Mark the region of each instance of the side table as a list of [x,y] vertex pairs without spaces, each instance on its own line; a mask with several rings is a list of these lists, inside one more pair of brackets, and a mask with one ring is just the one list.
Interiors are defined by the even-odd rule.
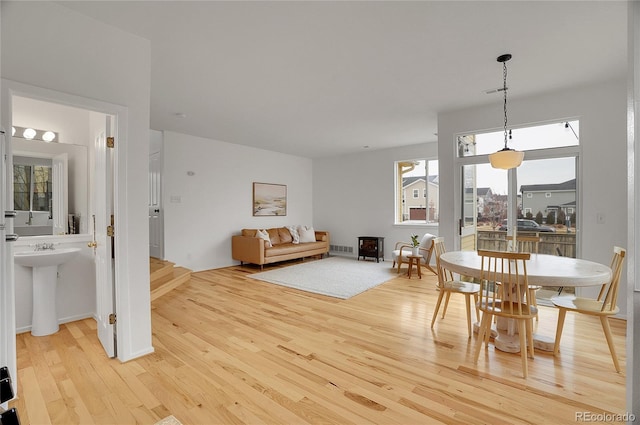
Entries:
[[408,258],[409,261],[408,266],[408,270],[407,274],[409,279],[410,279],[412,275],[412,271],[414,264],[416,267],[418,276],[421,280],[421,266],[420,262],[423,257],[421,256],[417,256],[409,255]]

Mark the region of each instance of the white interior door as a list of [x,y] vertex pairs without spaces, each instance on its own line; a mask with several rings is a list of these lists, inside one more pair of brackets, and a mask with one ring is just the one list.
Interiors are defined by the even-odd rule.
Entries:
[[115,291],[113,266],[114,262],[113,239],[108,233],[108,226],[112,226],[113,208],[113,154],[114,148],[107,148],[107,142],[111,129],[111,117],[107,117],[104,131],[100,131],[95,140],[95,161],[94,166],[95,174],[93,226],[94,238],[94,249],[96,272],[96,289],[97,297],[96,304],[97,316],[98,336],[108,356],[116,357],[116,326],[111,317],[115,317]]
[[150,256],[163,260],[163,225],[161,199],[161,152],[155,152],[150,154],[149,161],[149,246]]

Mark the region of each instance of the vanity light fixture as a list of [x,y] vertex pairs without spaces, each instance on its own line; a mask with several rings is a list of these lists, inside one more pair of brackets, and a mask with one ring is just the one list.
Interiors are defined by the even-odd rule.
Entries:
[[12,126],[12,136],[15,137],[23,138],[27,140],[35,140],[47,142],[59,142],[59,137],[58,133],[52,131],[35,129],[16,126]]
[[22,133],[23,138],[28,139],[26,140],[31,140],[36,136],[36,132],[34,129],[30,128],[26,128]]
[[512,54],[503,54],[496,59],[503,64],[503,87],[502,89],[504,97],[504,148],[498,152],[488,155],[492,168],[509,169],[516,168],[522,163],[524,156],[524,152],[517,151],[513,149],[508,148],[507,143],[509,138],[511,140],[511,130],[507,131],[507,84],[506,86],[507,71],[506,62],[512,58]]
[[56,136],[56,135],[54,132],[50,131],[46,131],[42,136],[43,141],[47,142],[51,142],[55,140]]

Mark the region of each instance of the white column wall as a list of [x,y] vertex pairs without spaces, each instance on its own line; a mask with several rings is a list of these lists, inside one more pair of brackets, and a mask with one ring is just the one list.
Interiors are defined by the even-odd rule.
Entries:
[[628,296],[627,347],[626,383],[627,389],[626,398],[627,412],[635,414],[637,420],[640,416],[640,326],[638,322],[640,315],[640,284],[638,278],[640,271],[640,264],[637,258],[640,246],[640,225],[636,222],[640,214],[640,185],[639,174],[640,160],[640,91],[640,1],[630,1],[628,19],[628,96],[627,100],[628,124],[628,182],[629,186],[628,197],[629,224],[628,261],[628,278],[629,284],[627,292]]
[[118,136],[116,220],[118,236],[116,251],[120,254],[117,273],[119,303],[122,307],[118,312],[119,358],[124,361],[153,351],[151,342],[150,297],[149,291],[147,187],[149,136],[150,86],[150,46],[148,41],[72,11],[54,2],[2,2],[2,77],[27,84],[126,107],[126,113],[122,118],[126,131]]
[[[195,271],[224,267],[239,263],[231,258],[231,236],[240,233],[242,228],[267,228],[298,224],[313,225],[314,212],[312,208],[312,160],[305,158],[171,132],[164,132],[163,194],[165,230],[165,258],[171,261]],[[254,217],[252,207],[253,182],[283,184],[287,186],[287,216]]]

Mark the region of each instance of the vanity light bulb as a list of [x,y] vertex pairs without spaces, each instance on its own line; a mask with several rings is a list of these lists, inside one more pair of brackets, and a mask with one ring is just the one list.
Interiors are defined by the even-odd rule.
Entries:
[[13,136],[15,135],[16,131],[15,127],[12,126],[12,136]]
[[23,137],[26,139],[31,140],[35,137],[36,133],[36,131],[35,130],[31,128],[26,128],[23,133]]
[[46,131],[43,135],[42,137],[43,141],[47,142],[51,142],[56,138],[55,133],[54,133],[50,131]]

